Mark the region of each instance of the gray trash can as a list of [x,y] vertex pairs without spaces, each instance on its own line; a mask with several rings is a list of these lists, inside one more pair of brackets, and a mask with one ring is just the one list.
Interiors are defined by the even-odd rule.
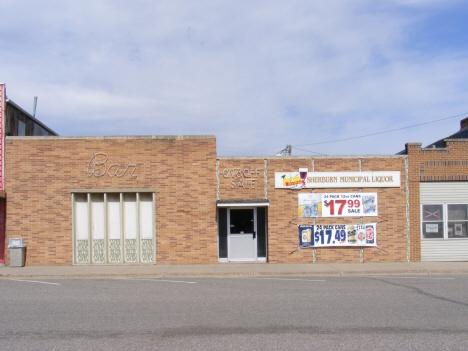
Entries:
[[8,245],[10,256],[10,267],[24,267],[25,263],[25,248],[26,246],[22,238],[10,238],[9,241],[9,245]]

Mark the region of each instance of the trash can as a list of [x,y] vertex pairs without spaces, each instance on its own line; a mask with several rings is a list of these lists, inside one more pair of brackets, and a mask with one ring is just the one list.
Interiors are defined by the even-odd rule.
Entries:
[[10,238],[9,241],[9,245],[8,245],[10,256],[10,267],[24,267],[25,263],[25,247],[24,240],[21,238]]

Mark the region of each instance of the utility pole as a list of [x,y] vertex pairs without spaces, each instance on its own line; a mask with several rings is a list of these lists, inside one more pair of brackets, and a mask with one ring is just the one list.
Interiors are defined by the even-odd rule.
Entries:
[[35,117],[36,113],[37,103],[38,97],[36,96],[34,97],[33,110],[33,117]]

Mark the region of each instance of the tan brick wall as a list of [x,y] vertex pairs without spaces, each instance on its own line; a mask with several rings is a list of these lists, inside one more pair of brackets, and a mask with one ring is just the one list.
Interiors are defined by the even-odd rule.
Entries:
[[219,180],[220,200],[250,200],[265,199],[264,165],[264,159],[247,159],[243,160],[227,159],[221,159],[219,162]]
[[[359,157],[331,158],[318,157],[314,158],[267,158],[267,174],[268,182],[267,191],[269,203],[268,212],[268,263],[313,263],[313,249],[298,249],[298,224],[313,224],[313,218],[298,218],[298,193],[312,193],[312,189],[293,190],[285,189],[274,189],[274,172],[296,171],[300,168],[308,168],[311,172],[313,164],[315,172],[334,172],[359,171]],[[363,188],[361,192],[378,192],[379,217],[363,217],[363,224],[377,222],[377,248],[365,247],[363,253],[363,262],[407,262],[406,189],[405,166],[405,157],[373,157],[361,159],[361,171],[400,171],[401,177],[401,188]],[[220,200],[232,200],[236,199],[252,200],[264,198],[264,189],[241,189],[231,188],[230,183],[223,178],[223,169],[232,168],[263,167],[264,159],[220,159]],[[316,263],[342,262],[360,262],[360,248],[347,247],[341,248],[326,247],[316,249]],[[360,224],[360,217],[348,217],[346,218],[316,218],[316,224]],[[319,193],[345,193],[359,192],[359,188],[350,188],[330,189],[315,189]]]
[[[200,264],[217,262],[216,195],[216,141],[214,137],[202,138],[168,138],[164,139],[140,138],[12,138],[6,138],[6,186],[7,198],[6,241],[12,237],[23,237],[27,246],[26,265],[72,265],[72,228],[71,189],[124,189],[155,188],[156,208],[156,264]],[[108,155],[107,165],[118,163],[123,166],[128,162],[136,165],[136,178],[132,178],[129,173],[120,178],[104,176],[98,178],[86,175],[88,163],[93,154],[101,151]]]
[[[218,254],[216,212],[217,186],[218,177],[220,200],[259,200],[265,198],[264,170],[265,160],[261,158],[219,158],[219,173],[216,175],[216,138],[177,138],[173,139],[129,138],[19,138],[11,137],[6,139],[7,238],[23,237],[27,245],[26,265],[72,265],[72,252],[71,189],[131,189],[156,188],[156,260],[158,264],[179,264],[216,263]],[[293,190],[274,188],[274,173],[305,168],[319,172],[359,171],[359,157],[275,158],[266,158],[267,165],[268,221],[268,261],[272,263],[313,262],[313,249],[298,250],[298,224],[312,224],[312,219],[297,218],[298,194],[311,192],[311,189]],[[379,217],[363,217],[363,223],[377,222],[377,248],[364,248],[364,262],[405,262],[407,254],[405,157],[362,157],[361,171],[401,171],[401,188],[364,188],[362,192],[377,192],[379,197]],[[136,179],[127,175],[121,178],[99,177],[87,177],[87,167],[90,159],[95,152],[106,152],[109,158],[108,164],[129,162],[136,165]],[[360,248],[317,248],[316,263],[339,262],[360,262]],[[319,218],[316,224],[344,224],[359,223],[359,217],[342,218]],[[419,241],[413,238],[416,225],[419,238],[419,219],[415,224],[411,219],[412,260],[419,260]],[[412,216],[419,216],[419,192],[413,188],[417,181],[410,188]],[[359,192],[358,188],[316,189],[320,193],[341,192]],[[410,162],[413,178],[415,164]],[[416,199],[417,213],[413,210]]]

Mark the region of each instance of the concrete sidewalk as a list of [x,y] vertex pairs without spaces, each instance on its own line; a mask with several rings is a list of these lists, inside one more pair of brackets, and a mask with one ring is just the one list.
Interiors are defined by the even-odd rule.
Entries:
[[327,264],[322,263],[310,264],[274,264],[260,263],[256,264],[228,263],[223,263],[212,265],[169,265],[133,266],[129,265],[85,266],[52,266],[0,267],[0,279],[97,279],[126,277],[139,278],[197,277],[241,277],[264,276],[334,276],[367,275],[419,274],[468,274],[468,262],[418,262],[416,263],[371,263],[341,264],[337,263]]

